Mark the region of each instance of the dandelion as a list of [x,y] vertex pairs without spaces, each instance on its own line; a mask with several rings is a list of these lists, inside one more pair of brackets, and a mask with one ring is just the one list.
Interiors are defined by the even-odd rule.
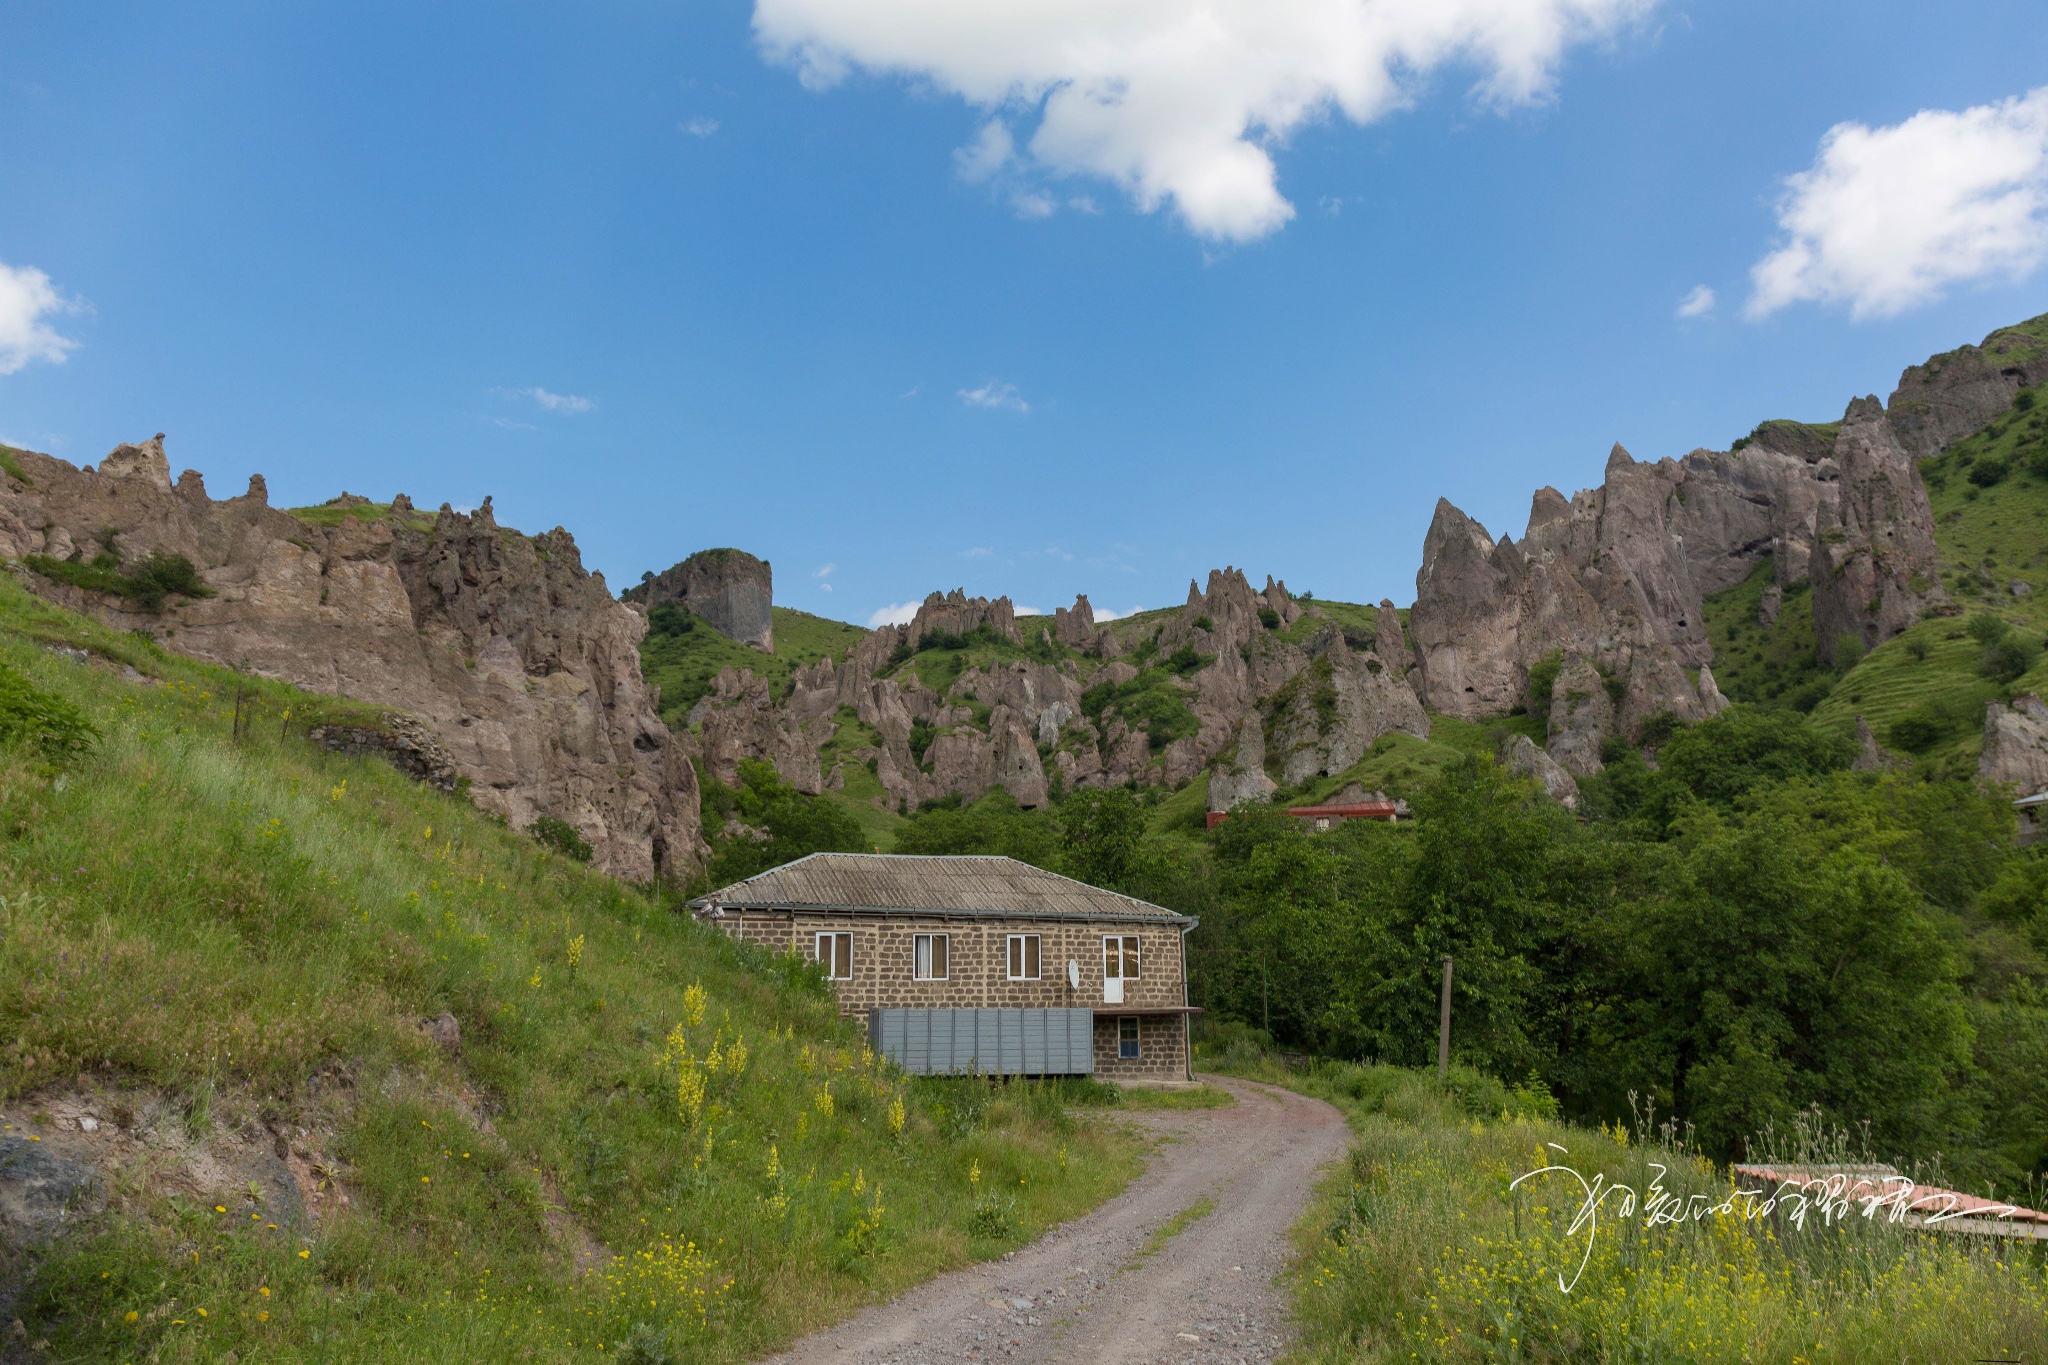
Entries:
[[309,1258],[310,1255],[310,1251],[306,1249],[301,1249],[297,1254],[299,1258],[304,1259]]
[[268,1286],[261,1286],[258,1290],[259,1295],[266,1298],[270,1297],[272,1292]]
[[124,1322],[133,1323],[139,1321],[139,1314],[136,1310],[131,1310],[124,1315]]
[[683,1013],[683,1023],[687,1026],[693,1028],[700,1026],[703,1021],[706,1003],[706,995],[700,984],[693,982],[686,990],[684,998]]
[[268,1310],[260,1310],[257,1315],[257,1320],[261,1323],[267,1322],[269,1317]]

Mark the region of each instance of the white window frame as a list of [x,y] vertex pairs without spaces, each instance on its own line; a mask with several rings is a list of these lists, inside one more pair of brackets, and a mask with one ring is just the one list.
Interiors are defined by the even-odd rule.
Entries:
[[[850,980],[852,976],[852,935],[850,931],[817,931],[814,941],[814,959],[825,966],[827,978],[831,980]],[[836,959],[838,946],[844,942],[843,974],[837,970],[842,963]]]
[[[1118,1060],[1141,1060],[1141,1029],[1139,1017],[1134,1015],[1118,1016]],[[1126,1041],[1124,1034],[1127,1023],[1129,1026],[1130,1038]]]
[[1006,941],[1006,979],[1013,981],[1033,981],[1041,979],[1042,963],[1042,949],[1041,934],[1008,934]]
[[913,979],[923,981],[943,981],[949,979],[950,955],[949,933],[918,933],[913,935]]
[[[1126,981],[1139,979],[1140,956],[1139,937],[1135,935],[1105,935],[1103,939],[1104,950],[1103,955],[1105,979],[1120,979]],[[1112,944],[1117,945],[1118,971],[1113,974],[1108,971]]]

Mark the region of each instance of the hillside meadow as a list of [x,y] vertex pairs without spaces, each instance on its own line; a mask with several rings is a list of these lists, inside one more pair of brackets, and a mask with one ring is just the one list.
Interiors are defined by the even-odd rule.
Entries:
[[[63,1239],[0,1265],[28,1342],[55,1360],[559,1360],[629,1347],[641,1361],[744,1359],[952,1265],[996,1254],[1113,1194],[1140,1164],[1105,1087],[908,1081],[867,1052],[811,965],[742,948],[689,921],[670,892],[616,884],[373,760],[333,757],[303,738],[308,721],[363,719],[359,708],[192,662],[43,603],[0,574],[0,1119],[0,1143],[101,1163],[100,1196]],[[460,1050],[445,1048],[421,1025],[446,1012],[460,1025]]]

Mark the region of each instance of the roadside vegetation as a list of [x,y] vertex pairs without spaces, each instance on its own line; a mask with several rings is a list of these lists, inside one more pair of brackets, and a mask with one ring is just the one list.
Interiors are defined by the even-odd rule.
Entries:
[[[1761,1203],[1729,1198],[1739,1184],[1688,1140],[1688,1131],[1646,1108],[1602,1129],[1559,1122],[1555,1102],[1539,1083],[1512,1086],[1462,1066],[1442,1085],[1433,1071],[1322,1060],[1291,1068],[1240,1035],[1198,1063],[1316,1095],[1344,1110],[1356,1136],[1349,1158],[1327,1177],[1298,1229],[1292,1275],[1301,1362],[1682,1361],[1705,1365],[1851,1365],[1870,1360],[2033,1360],[2048,1352],[2048,1275],[2039,1245],[1915,1230],[1850,1213],[1846,1218],[1757,1216]],[[1786,1127],[1778,1159],[1809,1162],[1861,1157],[1848,1133],[1807,1116]],[[1568,1166],[1588,1183],[1625,1184],[1637,1199],[1625,1218],[1621,1193],[1607,1197],[1594,1224],[1576,1227],[1587,1192],[1563,1171],[1514,1183],[1529,1172]]]
[[[47,1249],[0,1264],[26,1339],[59,1360],[581,1360],[631,1344],[641,1360],[747,1358],[952,1265],[997,1254],[1116,1191],[1138,1165],[1135,1142],[1100,1120],[1106,1087],[906,1081],[868,1053],[810,964],[740,947],[680,916],[672,893],[628,887],[373,760],[333,757],[303,739],[309,721],[377,722],[373,711],[191,662],[43,603],[0,574],[0,1106],[7,1142],[39,1136],[53,1153],[96,1141],[138,1157],[103,1174],[104,1208]],[[287,1186],[206,1174],[268,1159],[272,1147],[308,1180],[307,1206]],[[85,1106],[104,1120],[91,1140],[52,1117]],[[459,1024],[460,1048],[448,1048],[421,1026],[445,1012]]]

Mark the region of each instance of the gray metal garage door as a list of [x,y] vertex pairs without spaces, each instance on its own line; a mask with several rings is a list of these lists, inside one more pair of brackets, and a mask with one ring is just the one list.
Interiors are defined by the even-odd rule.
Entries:
[[870,1046],[911,1074],[1084,1075],[1094,1072],[1092,1009],[876,1009],[869,1013]]

